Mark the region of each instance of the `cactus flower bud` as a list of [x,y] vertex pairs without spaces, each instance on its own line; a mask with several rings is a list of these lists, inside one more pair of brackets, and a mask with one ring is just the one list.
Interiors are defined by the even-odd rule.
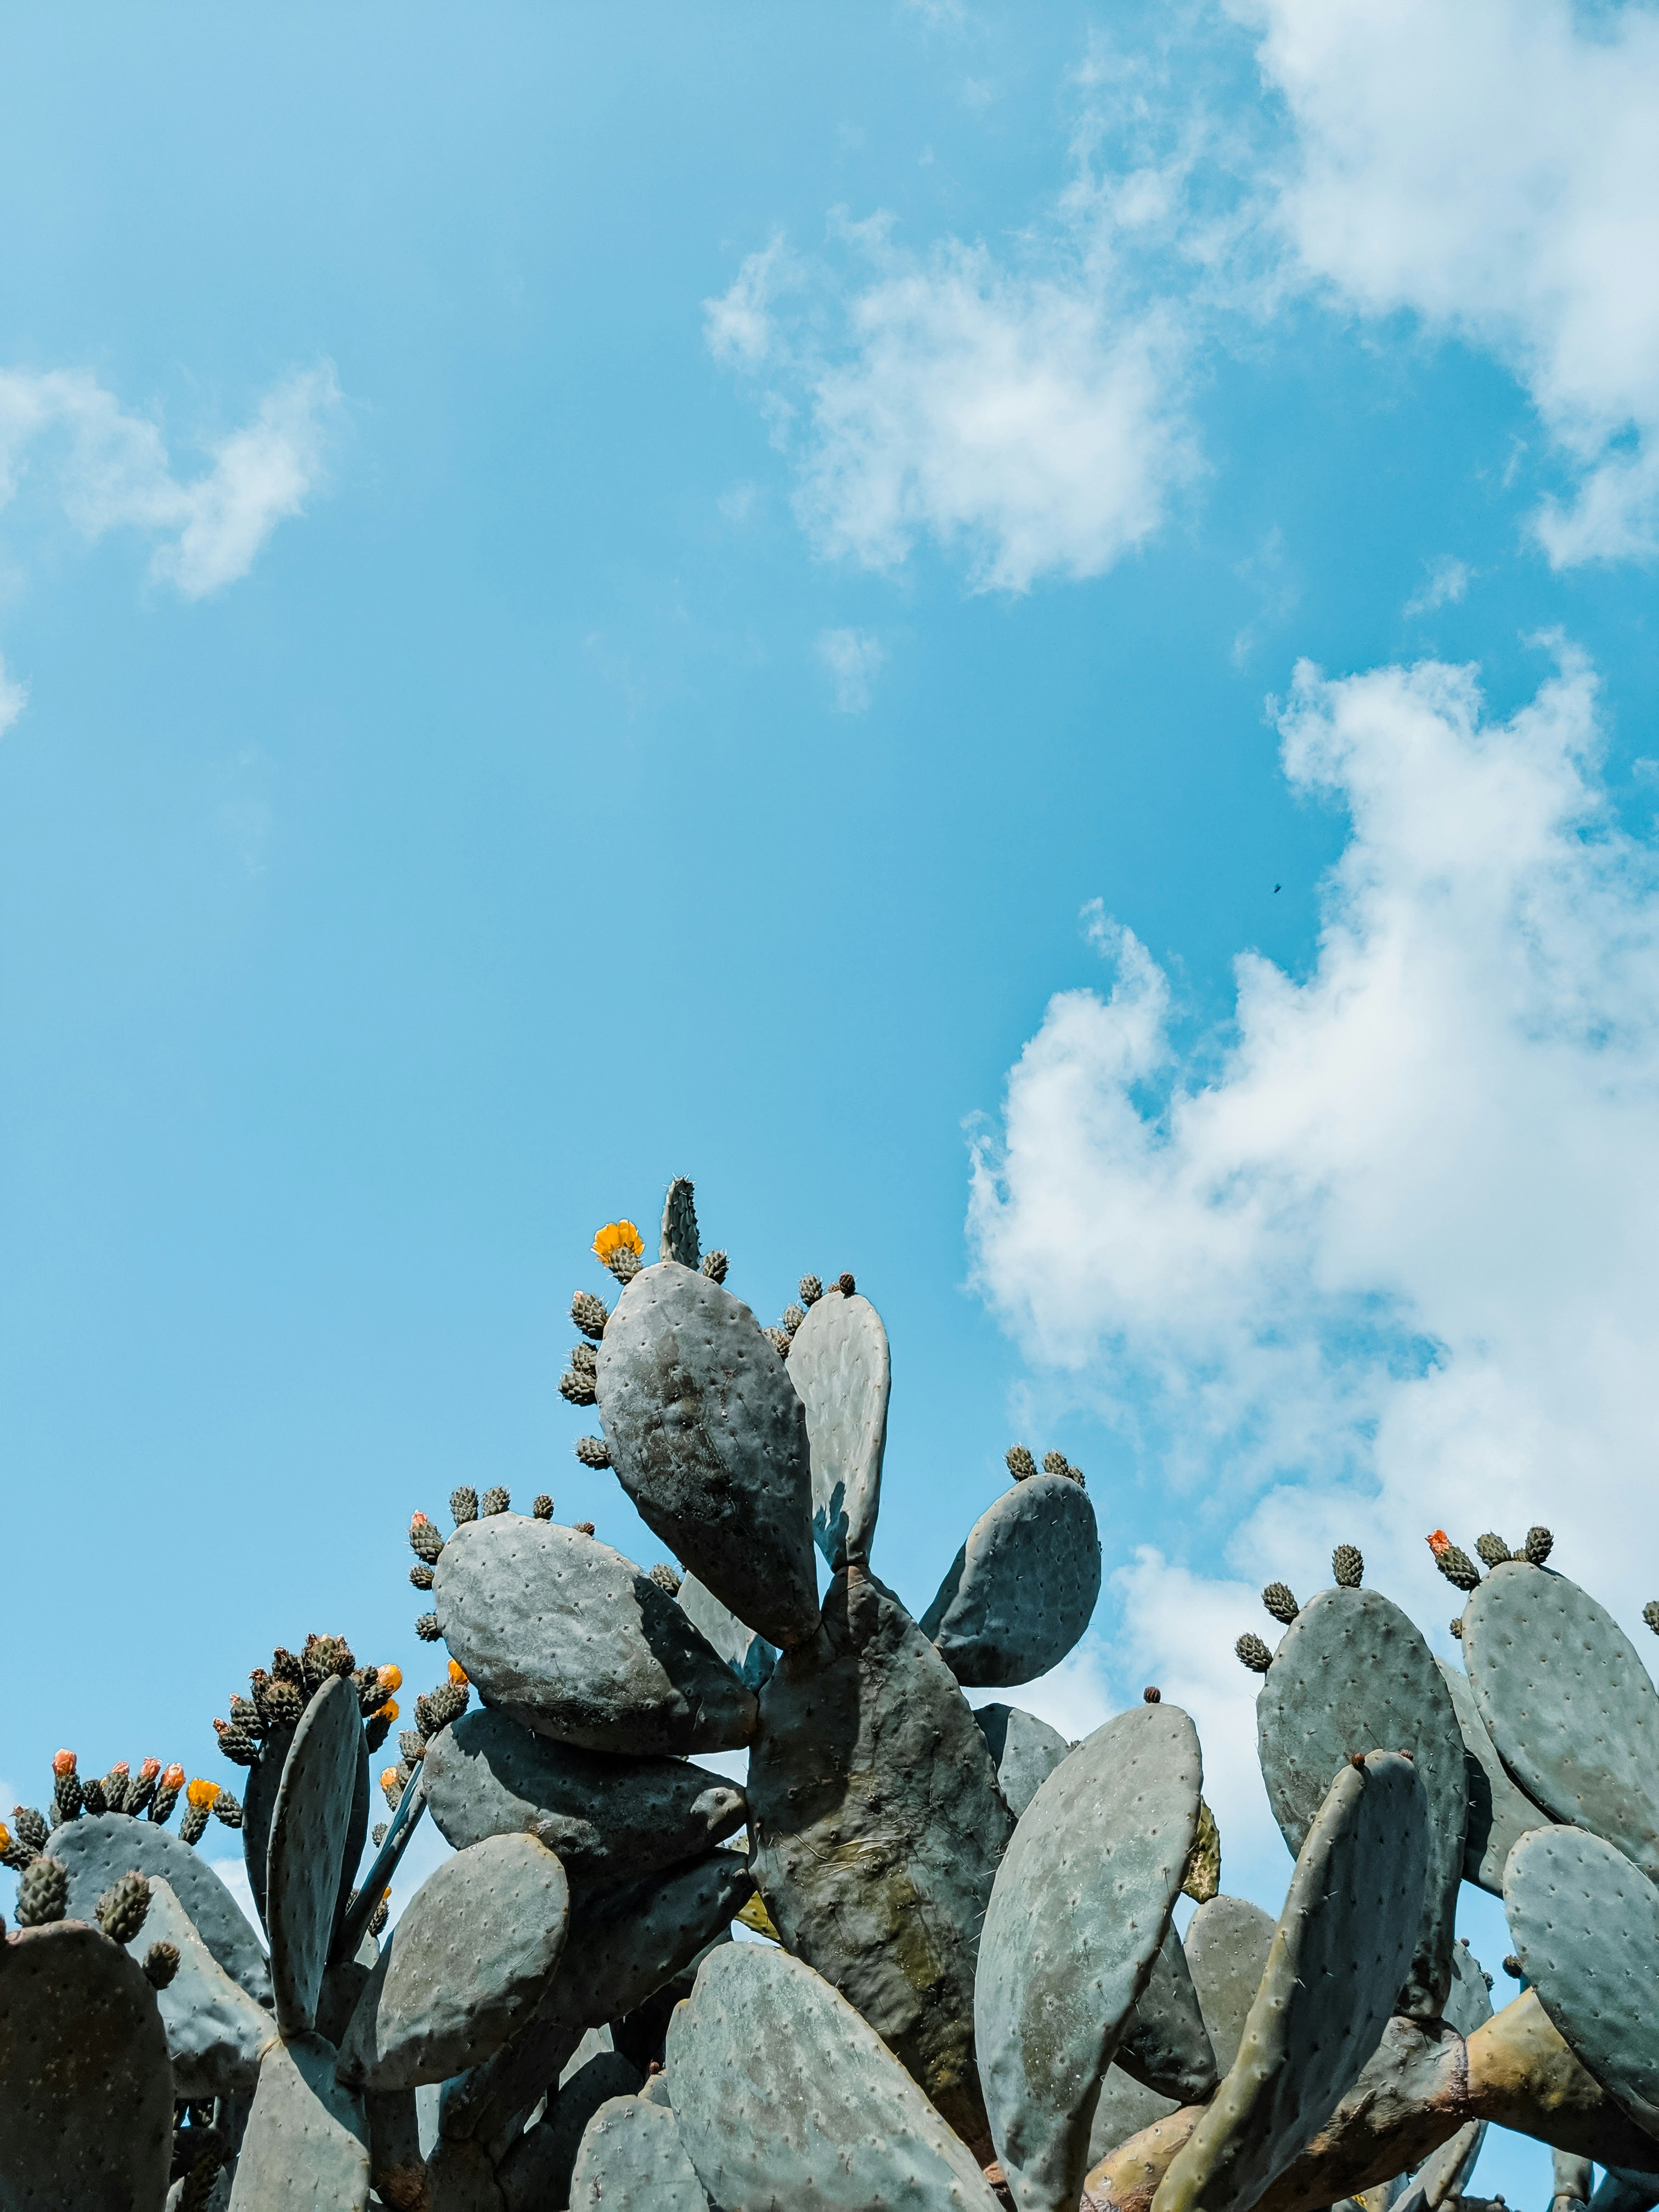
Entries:
[[76,1771],[76,1754],[70,1749],[61,1749],[54,1754],[52,1764],[54,1776],[60,1780]]
[[1426,1540],[1436,1563],[1443,1575],[1455,1587],[1470,1592],[1480,1585],[1480,1573],[1466,1553],[1453,1543],[1443,1529],[1436,1529]]
[[463,1686],[468,1685],[469,1678],[459,1662],[451,1657],[448,1662],[447,1668],[448,1679],[452,1684]]

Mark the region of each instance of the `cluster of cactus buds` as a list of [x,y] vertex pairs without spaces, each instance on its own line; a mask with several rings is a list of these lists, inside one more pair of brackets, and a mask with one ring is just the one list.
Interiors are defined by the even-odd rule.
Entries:
[[415,1726],[399,1732],[399,1762],[383,1770],[380,1778],[380,1788],[389,1807],[395,1812],[408,1784],[433,1738],[459,1718],[469,1708],[470,1689],[467,1676],[458,1662],[449,1661],[446,1677],[430,1691],[416,1696],[414,1705]]

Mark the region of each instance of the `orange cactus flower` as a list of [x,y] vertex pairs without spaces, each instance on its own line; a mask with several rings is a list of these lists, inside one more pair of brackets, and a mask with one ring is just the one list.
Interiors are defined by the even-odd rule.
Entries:
[[123,1761],[118,1763],[112,1771],[111,1778],[124,1781],[130,1778],[130,1766],[128,1762]]
[[142,1781],[148,1782],[155,1779],[161,1774],[161,1761],[153,1758],[147,1758],[141,1763],[140,1778]]
[[54,1756],[52,1763],[54,1775],[60,1779],[76,1770],[76,1754],[70,1749],[60,1749]]
[[452,1684],[458,1686],[466,1686],[470,1679],[458,1662],[452,1658],[448,1663],[448,1676]]
[[1443,1529],[1437,1529],[1429,1534],[1426,1540],[1432,1554],[1437,1560],[1451,1547],[1451,1540]]
[[411,1527],[425,1525],[429,1525],[428,1517],[422,1512],[416,1510],[411,1516]]
[[608,1262],[612,1254],[624,1249],[637,1256],[643,1252],[644,1241],[640,1230],[630,1221],[623,1219],[604,1225],[597,1233],[591,1246],[594,1255],[603,1262]]
[[383,1791],[389,1791],[397,1785],[398,1769],[394,1765],[390,1765],[380,1772],[380,1783]]
[[380,1667],[378,1670],[379,1685],[389,1692],[394,1692],[402,1686],[403,1678],[400,1668],[395,1664]]
[[186,1790],[187,1802],[193,1807],[211,1810],[221,1793],[221,1786],[216,1783],[204,1778],[198,1778],[191,1781]]
[[399,1717],[399,1706],[395,1699],[388,1698],[377,1711],[374,1717],[385,1720],[388,1725]]
[[10,1832],[3,1822],[0,1820],[0,1854],[10,1850],[12,1841]]
[[184,1784],[185,1771],[181,1763],[173,1762],[166,1768],[161,1776],[161,1786],[176,1790]]

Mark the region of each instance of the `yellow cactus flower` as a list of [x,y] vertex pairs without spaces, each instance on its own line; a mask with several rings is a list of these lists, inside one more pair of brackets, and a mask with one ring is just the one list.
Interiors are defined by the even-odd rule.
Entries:
[[459,1686],[468,1685],[469,1678],[459,1662],[452,1658],[448,1663],[448,1676],[452,1684]]
[[381,1707],[378,1709],[374,1717],[382,1719],[389,1725],[399,1717],[399,1706],[395,1699],[388,1698]]
[[379,1780],[383,1791],[391,1791],[395,1790],[398,1784],[398,1769],[394,1765],[390,1765],[382,1771]]
[[188,1803],[193,1807],[211,1810],[221,1793],[221,1785],[203,1778],[190,1781],[185,1793]]
[[403,1679],[400,1668],[394,1663],[378,1668],[378,1680],[380,1686],[390,1692],[394,1692],[401,1686]]
[[594,1255],[608,1266],[613,1253],[624,1249],[637,1256],[643,1253],[644,1241],[640,1230],[630,1221],[624,1219],[606,1224],[595,1236],[592,1248]]
[[10,1849],[12,1841],[9,1831],[3,1822],[0,1820],[0,1855]]

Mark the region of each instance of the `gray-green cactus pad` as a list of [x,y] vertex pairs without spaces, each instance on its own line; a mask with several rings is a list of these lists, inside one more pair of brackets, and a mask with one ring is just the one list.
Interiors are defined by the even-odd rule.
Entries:
[[778,1655],[778,1648],[740,1622],[694,1575],[687,1574],[683,1577],[677,1600],[699,1632],[747,1686],[757,1692],[774,1669]]
[[707,2212],[708,2202],[684,2147],[672,2111],[642,2095],[615,2098],[598,2107],[582,2136],[571,2180],[569,2200],[571,2212]]
[[251,1892],[261,1923],[268,1926],[265,1891],[270,1827],[286,1755],[294,1733],[292,1725],[274,1729],[264,1739],[260,1756],[249,1771],[240,1835],[245,1866]]
[[1198,2001],[1218,2065],[1224,2073],[1231,2069],[1268,1957],[1275,1929],[1273,1917],[1248,1900],[1220,1893],[1198,1907],[1188,1926],[1183,1945]]
[[1207,2101],[1218,2084],[1220,2071],[1200,2006],[1182,1942],[1171,1920],[1167,1928],[1150,1976],[1117,2046],[1116,2063],[1145,2086],[1185,2106]]
[[335,2049],[321,2037],[308,2034],[289,2042],[274,2042],[266,2051],[238,2159],[230,2203],[232,2212],[361,2212],[369,2199],[370,2161],[366,2118],[362,2096],[337,2081]]
[[613,1468],[645,1522],[738,1618],[780,1648],[811,1635],[818,1611],[811,1529],[811,1477],[804,1408],[785,1367],[747,1306],[708,1277],[666,1260],[633,1278],[607,1324],[597,1361],[596,1388]]
[[1521,1835],[1549,1822],[1549,1818],[1516,1785],[1507,1772],[1482,1718],[1470,1680],[1462,1669],[1439,1660],[1464,1741],[1468,1810],[1464,1861],[1464,1879],[1501,1898],[1508,1853]]
[[966,1687],[1008,1686],[1029,1680],[1054,1667],[1072,1650],[1089,1625],[1102,1577],[1099,1540],[1093,1506],[1083,1485],[1065,1475],[1040,1474],[1020,1482],[998,1498],[979,1517],[921,1623],[959,1681]]
[[890,1386],[890,1358],[887,1335],[879,1315],[866,1297],[831,1293],[815,1301],[792,1340],[787,1373],[804,1404],[810,1443],[814,1539],[832,1570],[837,1572],[851,1560],[867,1565],[877,1522]]
[[264,1954],[246,1917],[229,1890],[198,1850],[159,1824],[117,1814],[106,1814],[62,1825],[49,1838],[46,1852],[64,1866],[69,1878],[67,1917],[93,1923],[97,1899],[124,1874],[132,1870],[167,1882],[215,1959],[258,2002],[270,2002],[270,1978]]
[[1164,1704],[1135,1707],[1097,1729],[1043,1784],[1018,1826],[997,1875],[983,1930],[975,2002],[980,2069],[998,2154],[1022,2212],[1074,2212],[1086,2171],[1090,2126],[1101,2081],[1153,1970],[1198,1826],[1201,1760],[1192,1721],[1178,1707]]
[[719,1849],[700,1863],[635,1883],[583,1893],[573,1900],[571,1927],[561,1963],[530,2021],[496,2056],[456,2081],[446,2092],[442,2123],[445,2134],[501,2140],[556,2078],[586,2031],[633,2010],[726,1929],[754,1887],[745,1860],[737,1852]]
[[866,2021],[804,1961],[769,1946],[735,1943],[712,1954],[669,2027],[667,2053],[675,2124],[708,2197],[727,2212],[762,2212],[781,2204],[798,2212],[870,2212],[870,2207],[910,2205],[990,2212],[995,2202],[973,2158]]
[[274,2019],[215,1960],[167,1882],[152,1876],[149,1905],[142,1929],[126,1947],[131,1956],[140,1964],[152,1944],[167,1942],[179,1948],[179,1964],[173,1980],[155,1994],[173,2069],[176,2097],[202,2100],[254,2089],[264,2050],[277,2032]]
[[1090,2170],[1140,2130],[1170,2116],[1179,2109],[1178,2101],[1150,2090],[1115,2063],[1107,2068],[1090,2126],[1087,2158]]
[[1382,2039],[1419,1934],[1431,1826],[1419,1768],[1400,1752],[1380,1752],[1340,1768],[1303,1844],[1260,1988],[1250,2009],[1234,2065],[1158,2187],[1152,2212],[1245,2212],[1287,2167],[1354,2083]]
[[635,2101],[642,2077],[621,2053],[607,2049],[595,2053],[573,2072],[568,2069],[543,2120],[520,2136],[497,2167],[496,2178],[508,2212],[546,2212],[546,2209],[570,2203],[572,2176],[580,2145],[596,2112],[612,2100]]
[[702,1855],[747,1819],[743,1789],[714,1772],[677,1759],[623,1759],[543,1739],[500,1712],[484,1709],[470,1711],[432,1738],[422,1762],[425,1793],[434,1820],[451,1845],[460,1850],[495,1835],[532,1833],[557,1854],[571,1882],[577,1886],[635,1878],[663,1866]]
[[1454,1950],[1454,1978],[1444,2015],[1448,2023],[1467,2039],[1494,2014],[1486,1975],[1465,1940],[1460,1939]]
[[1465,1752],[1449,1689],[1425,1642],[1407,1616],[1377,1590],[1340,1587],[1322,1592],[1304,1607],[1282,1640],[1257,1697],[1259,1758],[1273,1810],[1289,1847],[1298,1854],[1338,1767],[1352,1754],[1378,1750],[1412,1752],[1422,1782],[1430,1822],[1429,1859],[1419,1935],[1397,2008],[1409,2018],[1439,2017],[1449,1987],[1456,1898],[1463,1870],[1468,1803]]
[[1579,1826],[1607,1838],[1653,1879],[1659,1879],[1659,1698],[1632,1644],[1603,1607],[1566,1577],[1522,1563],[1499,1565],[1473,1595],[1464,1617],[1463,1652],[1480,1714],[1503,1760],[1525,1792],[1558,1821]]
[[1526,1975],[1550,2019],[1583,2064],[1638,2126],[1659,2136],[1659,1888],[1613,1844],[1577,1826],[1538,1828],[1521,1839],[1510,1852],[1504,1899],[1512,1939]]
[[465,1523],[447,1540],[437,1563],[433,1595],[446,1641],[483,1699],[542,1735],[600,1752],[672,1755],[738,1747],[753,1733],[756,1698],[693,1627],[680,1607],[626,1558],[577,1528],[503,1512]]
[[762,1693],[762,1723],[750,1753],[748,1782],[755,1879],[787,1948],[814,1967],[854,2004],[967,2140],[985,2136],[973,2047],[973,1984],[980,1927],[1011,1824],[984,1737],[939,1655],[891,1593],[856,1565],[836,1577],[825,1598],[821,1633],[811,1644],[785,1655]]
[[1023,1814],[1041,1784],[1067,1754],[1071,1746],[1056,1730],[1033,1714],[1004,1704],[989,1704],[975,1708],[975,1716],[996,1765],[998,1783],[1005,1799],[1016,1818]]
[[160,2212],[166,2197],[173,2136],[173,2087],[163,2029],[148,1982],[135,1962],[94,1927],[63,1921],[0,1938],[0,2202],[11,2212]]
[[381,2092],[445,2080],[492,2057],[532,2014],[565,1946],[570,1897],[560,1859],[532,1835],[491,1836],[443,1862],[410,1900],[356,2008],[339,2059],[340,2078],[351,2085]]
[[289,2039],[311,2033],[338,1902],[342,1869],[362,1743],[358,1704],[352,1685],[337,1675],[322,1685],[307,1705],[287,1754],[272,1816],[267,1856],[266,1917],[271,1941],[271,1978],[277,2021]]

